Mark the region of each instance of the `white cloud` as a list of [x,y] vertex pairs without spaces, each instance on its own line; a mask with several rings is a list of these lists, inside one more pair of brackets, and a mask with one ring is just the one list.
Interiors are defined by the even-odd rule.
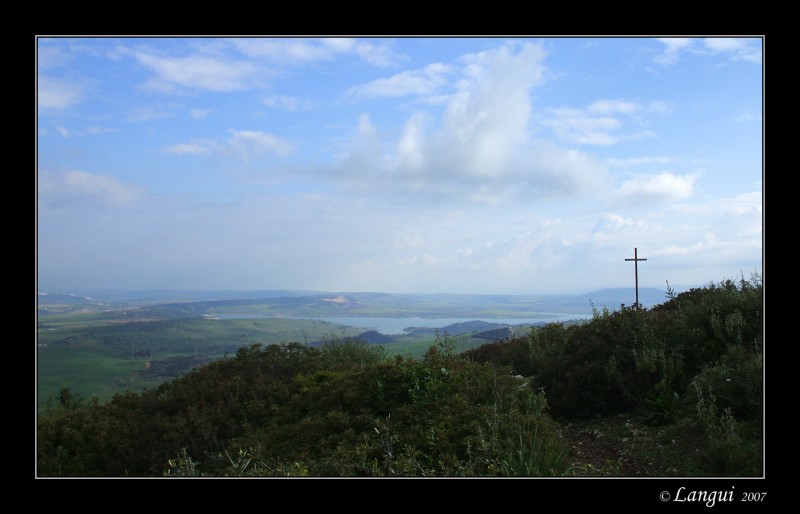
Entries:
[[606,213],[601,215],[594,227],[593,232],[597,233],[602,232],[617,231],[622,228],[632,226],[634,225],[634,220],[627,218],[615,213]]
[[763,196],[761,192],[756,192],[744,193],[733,197],[714,199],[702,203],[692,204],[677,204],[670,207],[669,215],[684,216],[691,218],[702,219],[708,219],[714,217],[723,217],[728,219],[732,219],[738,217],[756,215],[760,217],[763,211]]
[[727,55],[733,60],[743,60],[758,63],[762,61],[760,38],[739,38],[713,37],[700,40],[691,38],[659,38],[658,40],[666,45],[665,51],[654,59],[658,63],[666,66],[676,64],[680,59],[682,54],[687,53],[698,55]]
[[622,202],[631,204],[648,203],[655,201],[668,201],[686,199],[692,195],[694,184],[699,176],[699,172],[681,176],[668,172],[663,172],[657,175],[642,175],[636,176],[623,182],[619,190],[619,195]]
[[369,83],[354,87],[349,90],[349,94],[356,96],[368,98],[375,97],[397,97],[411,95],[431,96],[448,83],[447,76],[451,71],[451,67],[440,63],[433,63],[420,70],[405,71],[388,78],[375,80]]
[[80,102],[84,94],[85,88],[79,84],[62,79],[58,79],[41,75],[38,77],[37,94],[37,101],[39,110],[53,110],[55,111],[64,110]]
[[646,138],[655,136],[651,131],[645,130],[629,133],[620,133],[623,123],[619,116],[625,116],[625,120],[632,120],[640,124],[645,121],[641,113],[647,112],[662,113],[667,111],[666,103],[657,101],[646,104],[624,100],[601,99],[594,102],[584,109],[569,107],[563,107],[550,109],[551,117],[543,121],[544,125],[553,129],[558,137],[564,142],[601,146],[612,145],[620,142]]
[[670,157],[636,157],[632,158],[608,158],[603,160],[603,162],[606,166],[614,168],[639,166],[651,164],[664,164],[673,162],[677,159]]
[[[524,147],[531,114],[530,90],[542,82],[545,52],[539,45],[526,44],[516,53],[508,46],[463,57],[467,64],[462,71],[463,78],[457,85],[458,91],[450,98],[443,111],[437,153],[453,164],[457,164],[464,174],[479,177],[500,177]],[[454,163],[444,152],[453,152],[460,162]]]
[[326,44],[324,40],[300,39],[246,38],[248,39],[238,39],[234,41],[235,46],[243,53],[249,57],[264,58],[280,62],[299,62],[304,63],[330,59],[337,53],[342,51],[349,46],[349,40],[342,40],[338,44],[335,40]]
[[294,112],[311,109],[312,105],[311,101],[304,99],[290,96],[280,95],[273,95],[262,100],[263,104],[269,107],[277,108],[292,112]]
[[[575,150],[565,150],[551,143],[530,139],[530,124],[532,109],[529,92],[543,80],[544,52],[540,46],[531,43],[523,45],[508,45],[490,51],[467,55],[458,60],[461,66],[447,65],[448,72],[459,80],[449,86],[456,91],[447,96],[440,117],[419,109],[409,116],[397,139],[389,140],[364,116],[350,149],[330,176],[342,178],[348,187],[375,193],[390,190],[408,193],[413,197],[426,196],[494,205],[507,200],[533,199],[555,194],[573,194],[599,187],[609,181],[604,166],[594,158]],[[429,94],[433,89],[432,85],[415,79],[444,71],[445,64],[416,72],[401,74],[368,84],[370,92],[386,94]],[[621,103],[613,108],[626,109]]]
[[360,40],[355,46],[354,50],[357,55],[367,62],[375,66],[382,67],[387,67],[395,65],[400,61],[406,60],[405,56],[397,54],[389,47],[385,45],[375,45]]
[[589,105],[587,109],[590,113],[598,115],[610,115],[618,113],[630,115],[642,109],[641,105],[634,102],[622,100],[616,100],[602,99],[596,101]]
[[264,155],[273,154],[284,157],[290,154],[294,149],[293,145],[281,138],[272,134],[258,131],[241,130],[241,131],[231,130],[232,136],[228,142],[228,149],[244,160],[248,161]]
[[599,117],[588,115],[581,109],[564,107],[550,110],[554,117],[544,123],[551,127],[562,140],[581,144],[598,145],[610,145],[620,142],[620,137],[614,134],[622,125],[621,121],[612,117]]
[[755,122],[760,123],[762,122],[763,118],[762,114],[758,113],[754,113],[748,110],[746,110],[737,115],[732,117],[732,121],[739,123],[751,123]]
[[354,54],[370,64],[382,67],[394,65],[404,57],[393,52],[387,44],[375,44],[370,41],[345,38],[299,39],[248,38],[235,40],[234,44],[237,49],[249,57],[267,59],[273,62],[287,64],[305,64],[320,61],[331,60],[341,55]]
[[745,40],[733,38],[708,38],[704,39],[705,46],[709,49],[719,52],[741,50],[745,45]]
[[40,200],[56,200],[93,198],[105,205],[122,206],[133,203],[141,194],[141,190],[136,186],[121,181],[109,175],[90,173],[78,170],[72,170],[62,173],[44,172],[39,175],[38,186]]
[[75,130],[69,129],[63,126],[59,126],[55,129],[63,138],[76,137],[80,137],[106,134],[115,132],[115,129],[109,127],[95,126],[90,127],[84,130]]
[[540,141],[533,144],[530,158],[532,175],[523,192],[530,193],[531,197],[581,194],[590,192],[601,197],[608,186],[609,177],[603,164],[590,155],[574,149],[564,149],[553,143]]
[[176,155],[200,155],[212,153],[225,153],[248,162],[260,157],[271,155],[276,155],[280,157],[285,157],[294,151],[294,147],[291,143],[273,134],[258,131],[242,130],[230,130],[231,136],[225,142],[221,143],[209,140],[195,140],[188,143],[175,144],[164,148],[164,152]]
[[426,162],[425,148],[426,140],[426,127],[431,124],[431,120],[430,116],[423,112],[417,112],[407,121],[400,139],[397,144],[395,159],[395,166],[404,169],[414,172],[424,169]]
[[654,59],[657,63],[664,65],[669,65],[674,64],[679,60],[681,52],[692,47],[694,42],[692,38],[658,38],[658,40],[666,46],[665,51]]
[[725,54],[730,56],[734,60],[744,60],[757,63],[762,61],[760,40],[753,38],[707,38],[703,40],[706,49],[715,54]]
[[761,63],[763,58],[762,53],[761,46],[753,45],[737,52],[735,59],[748,61],[755,63]]
[[207,142],[196,142],[192,143],[178,144],[170,146],[164,149],[165,152],[177,155],[198,155],[210,153],[213,146]]
[[247,89],[253,86],[258,69],[253,62],[245,61],[239,61],[201,56],[179,57],[170,57],[158,56],[142,52],[135,52],[135,56],[140,63],[149,68],[155,73],[155,77],[147,82],[146,86],[162,92],[173,92],[177,87],[222,92],[227,92]]

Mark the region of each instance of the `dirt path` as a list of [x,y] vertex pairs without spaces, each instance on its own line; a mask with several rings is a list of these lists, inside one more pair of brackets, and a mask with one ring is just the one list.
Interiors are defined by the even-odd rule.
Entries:
[[674,464],[681,450],[676,446],[677,440],[664,441],[664,432],[652,427],[647,426],[626,415],[621,415],[588,422],[562,424],[561,434],[567,441],[571,452],[570,457],[573,472],[579,476],[614,476],[637,477],[678,476],[683,474]]

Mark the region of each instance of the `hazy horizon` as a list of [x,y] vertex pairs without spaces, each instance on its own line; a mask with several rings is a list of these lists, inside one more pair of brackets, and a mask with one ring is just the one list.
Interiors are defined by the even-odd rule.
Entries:
[[[231,295],[241,294],[248,298],[261,293],[267,293],[271,296],[284,293],[294,296],[333,295],[374,295],[443,296],[518,296],[522,297],[553,296],[580,296],[602,291],[629,291],[633,296],[635,287],[617,287],[619,288],[579,289],[571,291],[537,292],[483,293],[451,293],[442,291],[425,293],[415,292],[336,290],[299,290],[277,289],[256,289],[252,290],[230,289],[207,290],[203,289],[122,289],[80,288],[61,290],[52,290],[40,289],[36,291],[38,295],[83,295],[100,294],[112,299],[115,295],[136,294],[158,295],[181,294],[199,295],[224,294],[229,299],[236,299],[240,298]],[[704,288],[707,284],[677,285],[669,284],[670,288],[678,293],[694,288]],[[667,290],[666,283],[664,287],[640,287],[638,291],[651,293],[655,291],[666,294]]]
[[112,290],[171,291],[364,291],[419,294],[579,294],[605,288],[633,288],[633,247],[639,247],[639,288],[715,282],[763,273],[763,40],[756,38],[381,38],[288,39],[260,38],[37,38],[37,288],[41,291]]

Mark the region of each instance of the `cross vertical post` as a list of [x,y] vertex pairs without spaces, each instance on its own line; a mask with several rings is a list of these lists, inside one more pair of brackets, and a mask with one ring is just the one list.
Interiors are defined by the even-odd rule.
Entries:
[[638,285],[638,262],[648,260],[645,258],[638,258],[638,248],[635,247],[634,252],[634,258],[626,258],[625,261],[633,261],[635,268],[635,299],[636,297],[635,306],[637,308],[639,308]]

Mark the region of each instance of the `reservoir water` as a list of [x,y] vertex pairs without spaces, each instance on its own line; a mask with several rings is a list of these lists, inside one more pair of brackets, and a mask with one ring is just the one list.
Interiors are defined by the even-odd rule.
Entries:
[[[494,318],[482,317],[454,318],[390,317],[350,317],[298,318],[296,319],[313,319],[339,325],[361,328],[365,331],[374,330],[386,335],[404,334],[404,329],[410,327],[443,328],[452,324],[478,320],[493,323],[514,325],[553,322],[581,319],[590,319],[592,314],[548,314],[541,317],[513,318]],[[260,318],[260,316],[241,314],[222,314],[215,316],[221,319],[245,319]]]
[[394,318],[352,317],[328,318],[314,318],[326,322],[362,328],[366,330],[375,330],[383,334],[390,335],[403,334],[405,328],[412,327],[441,328],[454,324],[471,321],[482,321],[493,323],[513,325],[563,321],[574,319],[584,319],[591,318],[591,314],[587,315],[569,314],[559,314],[544,318],[436,318],[432,319],[416,317]]

